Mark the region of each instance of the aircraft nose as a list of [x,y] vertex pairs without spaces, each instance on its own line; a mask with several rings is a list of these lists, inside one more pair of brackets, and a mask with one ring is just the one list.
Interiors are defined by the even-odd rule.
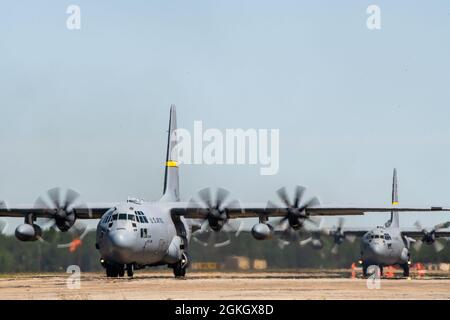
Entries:
[[369,254],[373,259],[374,261],[378,261],[379,259],[383,259],[386,255],[387,253],[383,244],[377,242],[375,243],[371,243],[369,247]]
[[114,230],[109,233],[108,237],[110,244],[110,253],[114,261],[120,263],[129,263],[131,259],[133,253],[133,249],[135,244],[135,240],[133,235],[130,231],[126,230]]
[[132,248],[132,247],[134,243],[134,238],[132,234],[129,231],[125,230],[114,230],[109,233],[108,236],[111,243],[115,248],[123,249],[127,249]]
[[381,245],[377,243],[373,243],[370,247],[370,249],[374,255],[382,255],[382,249]]

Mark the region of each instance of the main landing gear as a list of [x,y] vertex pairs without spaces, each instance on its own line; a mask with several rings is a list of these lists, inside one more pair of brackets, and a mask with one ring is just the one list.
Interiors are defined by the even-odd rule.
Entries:
[[176,263],[172,265],[174,276],[177,278],[184,278],[186,274],[186,270],[188,266],[189,262],[189,259],[187,253],[183,252],[181,260],[180,260]]
[[409,261],[405,264],[401,265],[401,266],[403,270],[403,276],[405,277],[409,277],[410,275],[410,263]]

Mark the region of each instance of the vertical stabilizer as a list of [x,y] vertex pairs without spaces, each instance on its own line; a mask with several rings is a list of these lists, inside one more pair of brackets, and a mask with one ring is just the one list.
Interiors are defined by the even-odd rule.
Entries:
[[[397,171],[394,167],[393,175],[392,192],[392,206],[397,206],[398,204],[398,186],[397,175]],[[399,215],[398,211],[391,211],[391,218],[389,222],[389,226],[394,227],[399,227]]]
[[167,151],[165,167],[164,187],[163,192],[163,196],[160,201],[179,201],[179,184],[178,159],[174,158],[177,155],[172,155],[172,151],[175,147],[177,143],[176,129],[177,129],[176,113],[176,109],[173,104],[170,109],[170,114],[168,134]]

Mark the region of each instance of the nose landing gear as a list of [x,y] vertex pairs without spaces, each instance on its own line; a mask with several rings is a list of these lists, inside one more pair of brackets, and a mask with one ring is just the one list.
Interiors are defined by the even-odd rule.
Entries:
[[133,264],[129,264],[125,265],[109,263],[105,261],[102,264],[104,267],[106,271],[106,276],[109,278],[125,277],[125,269],[127,273],[128,278],[133,278],[134,268]]
[[127,272],[127,276],[130,278],[132,278],[134,274],[134,265],[132,264],[128,264],[126,267]]

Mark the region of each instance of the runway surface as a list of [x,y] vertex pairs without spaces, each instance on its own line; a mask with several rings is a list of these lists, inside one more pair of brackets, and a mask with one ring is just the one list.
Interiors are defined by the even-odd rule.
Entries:
[[429,274],[420,278],[414,275],[412,279],[403,279],[396,276],[390,279],[381,279],[380,289],[369,289],[366,280],[361,278],[351,279],[351,273],[339,271],[303,271],[299,272],[229,273],[218,272],[206,273],[191,272],[186,279],[174,279],[171,272],[136,272],[135,278],[108,279],[101,273],[82,273],[80,280],[80,289],[68,288],[67,284],[72,285],[77,284],[68,279],[68,274],[63,273],[0,275],[0,299],[146,299],[262,299],[394,299],[450,299],[450,273]]

